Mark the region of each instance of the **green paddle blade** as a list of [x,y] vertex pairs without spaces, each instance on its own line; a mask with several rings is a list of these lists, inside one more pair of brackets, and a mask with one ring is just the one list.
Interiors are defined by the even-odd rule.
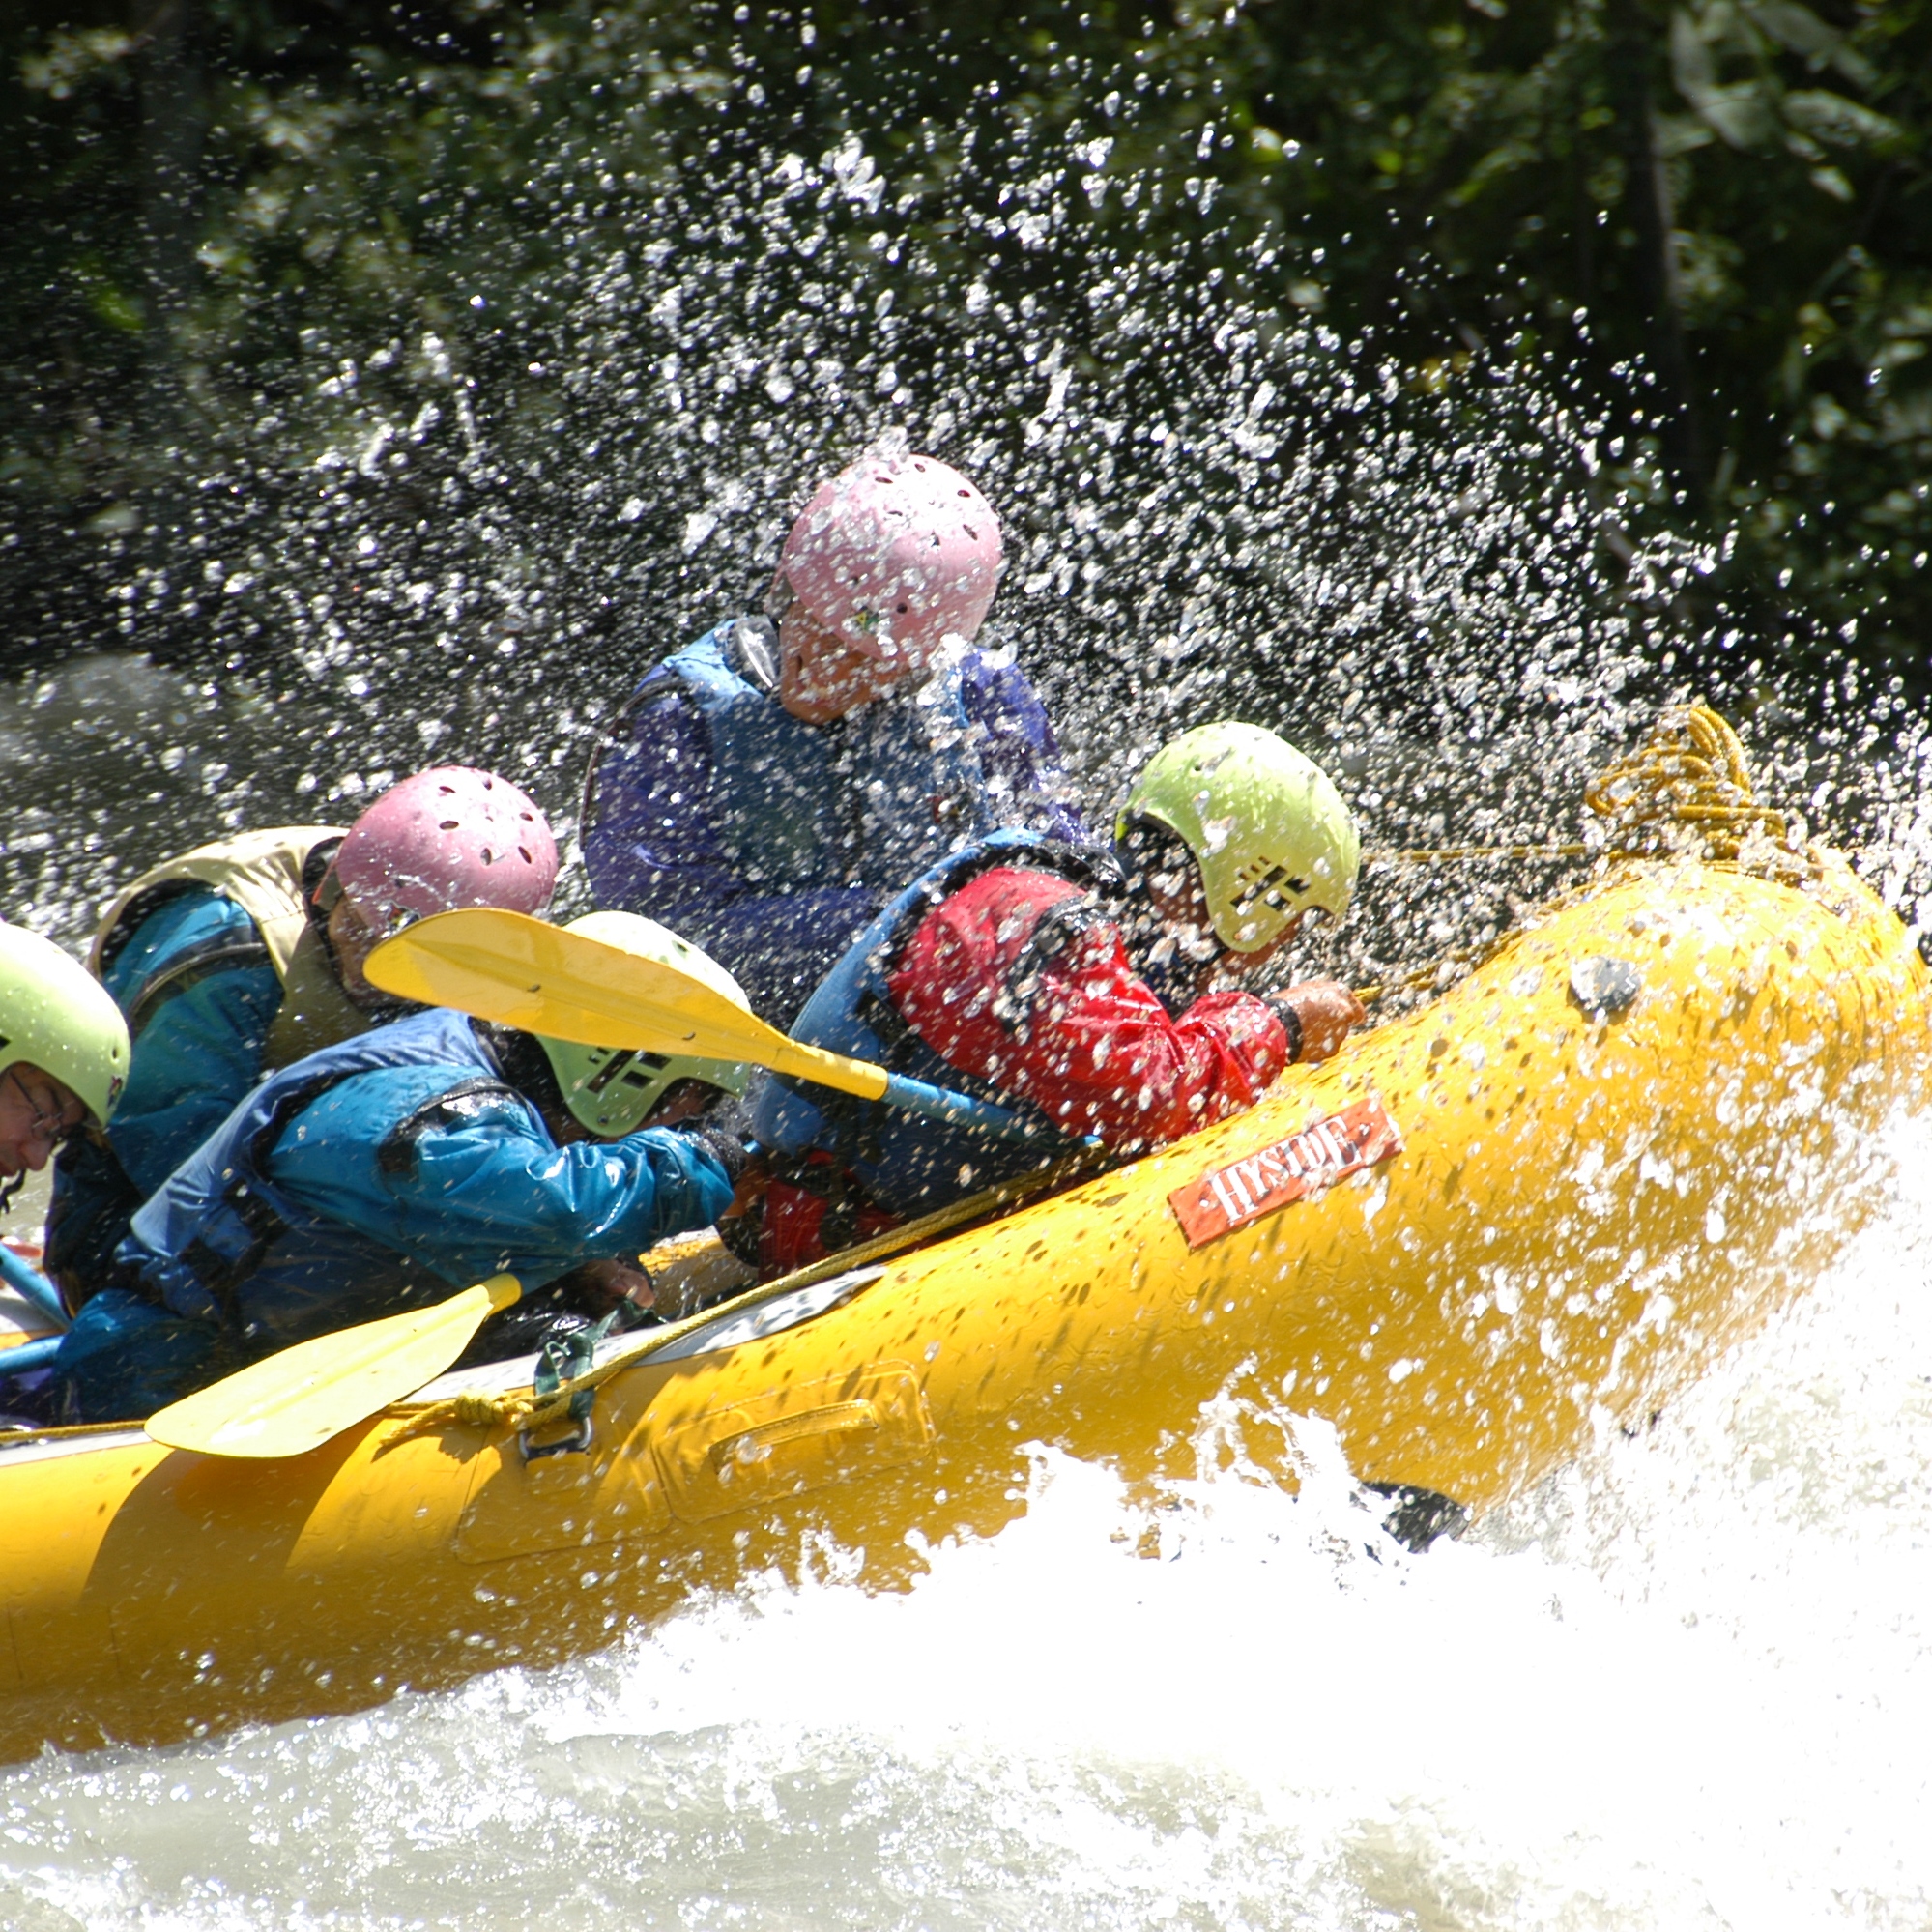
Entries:
[[883,1098],[889,1080],[883,1069],[793,1041],[702,982],[670,966],[523,914],[493,908],[465,908],[423,919],[374,948],[363,968],[371,983],[384,991],[426,1004],[447,1006],[510,1027],[591,1046],[751,1063],[870,1099]]
[[521,1285],[513,1276],[498,1275],[436,1305],[313,1339],[272,1355],[156,1413],[145,1425],[147,1435],[165,1446],[222,1456],[270,1459],[304,1454],[432,1381],[448,1368],[487,1317],[520,1299]]

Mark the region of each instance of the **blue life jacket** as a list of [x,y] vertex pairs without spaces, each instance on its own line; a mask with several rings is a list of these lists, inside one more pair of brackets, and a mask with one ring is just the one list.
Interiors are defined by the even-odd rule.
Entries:
[[[1092,885],[1107,876],[1108,858],[1022,829],[989,833],[939,861],[891,901],[821,983],[791,1030],[795,1039],[1006,1107],[1053,1131],[1050,1123],[995,1084],[953,1066],[906,1024],[892,1002],[887,980],[924,915],[980,873],[1014,863],[1061,873],[1080,884]],[[751,1132],[760,1145],[794,1160],[822,1151],[857,1174],[874,1202],[900,1215],[927,1212],[964,1194],[1031,1170],[1053,1156],[1041,1149],[774,1076],[759,1091]]]
[[338,826],[294,825],[239,834],[195,848],[143,873],[119,895],[99,923],[89,963],[126,1016],[132,1047],[127,1086],[111,1125],[72,1139],[57,1157],[46,1232],[46,1268],[75,1309],[112,1276],[112,1259],[141,1203],[216,1128],[263,1074],[374,1024],[342,993],[323,937],[304,903],[344,835]]
[[414,1113],[368,1123],[371,1139],[386,1135],[381,1159],[408,1163],[411,1132],[469,1097],[515,1096],[467,1016],[439,1008],[328,1047],[265,1080],[134,1216],[131,1234],[117,1253],[117,1283],[183,1317],[217,1324],[249,1354],[448,1296],[449,1283],[432,1270],[340,1221],[317,1213],[274,1185],[268,1168],[276,1143],[293,1119],[332,1088],[357,1075],[383,1069],[424,1068],[423,1091]]
[[[1019,672],[975,649],[951,656],[917,690],[900,690],[822,727],[795,719],[779,702],[778,639],[768,620],[745,617],[721,624],[649,672],[601,736],[591,759],[579,824],[585,859],[599,904],[652,915],[702,946],[738,978],[757,1007],[784,1024],[895,890],[961,844],[1014,820],[1070,841],[1086,836],[1078,817],[1052,793],[1062,781],[1046,715]],[[683,722],[674,727],[650,715],[669,699]]]
[[111,1127],[73,1136],[56,1156],[45,1233],[45,1266],[74,1309],[110,1278],[112,1257],[146,1195],[221,1121],[259,1078],[262,1051],[282,1001],[282,988],[253,921],[238,903],[191,881],[145,911],[132,936],[103,968],[103,982],[130,1021],[132,1054],[128,1084]]
[[[732,777],[709,800],[712,822],[736,871],[754,886],[792,891],[859,882],[884,887],[936,861],[952,843],[990,827],[977,768],[966,748],[968,730],[957,666],[940,673],[919,697],[938,713],[927,736],[904,729],[872,735],[853,776],[840,771],[841,731],[808,724],[787,712],[774,691],[747,681],[739,668],[766,668],[769,658],[746,661],[743,650],[776,649],[767,621],[739,620],[717,627],[660,665],[632,704],[680,688],[705,718],[717,769]],[[887,700],[839,721],[848,735],[887,714]]]

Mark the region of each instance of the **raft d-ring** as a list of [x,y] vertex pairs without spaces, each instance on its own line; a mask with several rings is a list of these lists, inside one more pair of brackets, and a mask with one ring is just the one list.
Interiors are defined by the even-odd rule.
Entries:
[[518,1432],[517,1441],[525,1464],[556,1455],[585,1453],[591,1447],[594,1433],[592,1417],[586,1415],[573,1420],[571,1432],[552,1442],[538,1445],[532,1442],[532,1431],[526,1428]]

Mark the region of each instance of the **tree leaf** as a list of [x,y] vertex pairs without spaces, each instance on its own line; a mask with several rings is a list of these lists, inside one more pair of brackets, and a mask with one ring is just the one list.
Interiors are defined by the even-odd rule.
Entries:
[[1713,138],[1712,129],[1694,115],[1658,114],[1655,118],[1655,133],[1658,153],[1664,159],[1671,159],[1710,144]]
[[1670,27],[1670,51],[1673,76],[1676,86],[1686,99],[1694,102],[1698,97],[1716,86],[1716,73],[1711,53],[1689,14],[1679,8],[1672,13]]
[[1785,119],[1804,132],[1832,146],[1881,148],[1903,140],[1905,130],[1890,118],[1826,89],[1793,91],[1785,96],[1782,103]]
[[1777,117],[1762,87],[1757,82],[1741,82],[1703,90],[1691,100],[1697,113],[1730,146],[1741,151],[1762,148],[1775,140],[1778,130]]
[[1778,43],[1821,65],[1836,51],[1842,39],[1839,33],[1796,0],[1745,0],[1745,13]]

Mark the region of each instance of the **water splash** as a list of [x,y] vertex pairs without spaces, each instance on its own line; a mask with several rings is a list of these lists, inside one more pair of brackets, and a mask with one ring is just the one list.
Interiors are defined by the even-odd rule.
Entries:
[[[1598,545],[1609,504],[1593,422],[1553,367],[1495,357],[1425,376],[1370,332],[1345,336],[1272,295],[1289,252],[1278,237],[1238,247],[1208,219],[1212,183],[1168,181],[1170,158],[1136,150],[1137,103],[1090,74],[1068,81],[1088,109],[1057,130],[989,95],[942,151],[850,134],[826,153],[788,152],[725,132],[678,172],[632,166],[566,126],[533,157],[527,195],[558,247],[548,270],[514,291],[480,263],[477,328],[359,337],[347,320],[311,328],[296,371],[202,488],[165,563],[130,540],[97,638],[192,637],[208,736],[221,735],[236,701],[267,706],[274,727],[245,762],[210,750],[196,808],[208,826],[349,812],[367,790],[434,755],[501,765],[567,823],[590,733],[649,662],[761,594],[791,512],[820,477],[883,437],[929,447],[975,475],[1005,520],[1010,569],[988,635],[1042,682],[1097,814],[1164,734],[1211,714],[1245,713],[1284,729],[1344,774],[1372,841],[1536,836],[1569,816],[1582,773],[1629,735],[1635,696],[1655,690],[1645,625],[1701,562],[1680,546],[1642,552],[1640,596],[1617,592]],[[129,823],[93,851],[23,851],[33,903],[60,917],[157,852],[152,824]],[[77,821],[85,769],[43,717],[22,734],[33,783],[63,828]],[[1155,247],[1131,212],[1159,194],[1191,199],[1200,219]],[[170,750],[136,723],[121,731],[134,763],[163,764]]]
[[[1917,1179],[1817,1294],[1696,1388],[1642,1440],[1612,1433],[1585,1461],[1465,1538],[1414,1557],[1381,1534],[1320,1429],[1295,1427],[1303,1493],[1287,1498],[1245,1449],[1261,1415],[1231,1400],[1203,1417],[1197,1473],[1153,1498],[1127,1496],[1108,1472],[1041,1454],[1026,1514],[992,1542],[940,1545],[911,1591],[871,1598],[829,1575],[700,1602],[655,1632],[552,1673],[498,1672],[453,1693],[171,1751],[46,1759],[0,1776],[0,1895],[107,1932],[128,1928],[678,1925],[1432,1927],[1918,1925],[1932,1899],[1923,1737],[1932,1700],[1921,1552],[1932,1527],[1932,1314],[1917,1289],[1932,1257],[1932,1192]],[[1932,1135],[1910,1129],[1902,1171],[1923,1176]]]

